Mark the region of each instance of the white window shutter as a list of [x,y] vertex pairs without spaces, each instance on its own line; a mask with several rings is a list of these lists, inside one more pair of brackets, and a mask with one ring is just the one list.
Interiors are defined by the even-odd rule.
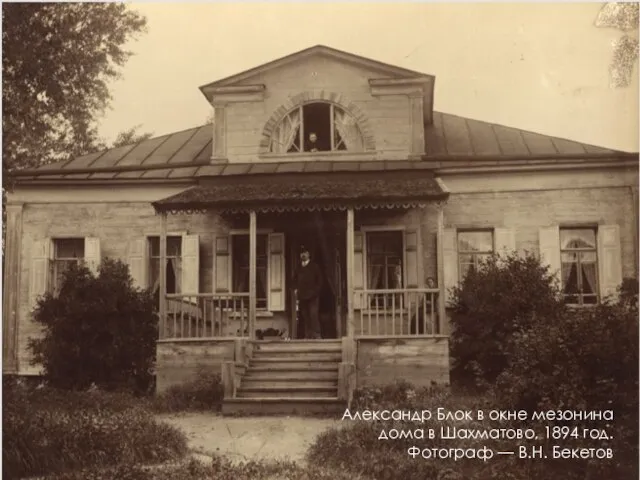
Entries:
[[[354,234],[354,269],[352,279],[353,277],[353,288],[356,292],[365,289],[365,284],[364,271],[365,267],[364,248],[364,233],[355,231]],[[354,309],[362,309],[362,294],[354,294]]]
[[[187,294],[199,293],[199,235],[185,235],[182,236],[181,253],[181,279],[180,292]],[[193,303],[197,301],[197,297],[193,297],[190,299]]]
[[456,229],[444,229],[442,235],[442,240],[443,244],[442,248],[443,252],[444,288],[445,301],[448,305],[452,300],[452,296],[451,289],[457,286],[459,282],[459,276],[457,246],[457,233]]
[[47,238],[39,240],[35,240],[32,245],[31,258],[30,283],[30,304],[32,308],[35,307],[37,298],[47,292],[50,286],[51,276],[51,262],[54,251],[51,238]]
[[128,262],[131,276],[135,287],[145,289],[149,287],[148,272],[149,274],[148,249],[147,237],[141,237],[130,241],[128,248]]
[[269,283],[268,281],[269,294],[268,307],[270,311],[285,311],[285,238],[283,233],[270,233],[268,239],[269,256],[268,267]]
[[419,266],[418,251],[418,235],[416,229],[404,231],[404,245],[405,253],[404,251],[405,279],[405,284],[406,288],[419,288],[419,274],[418,270]]
[[515,230],[507,228],[494,228],[494,234],[495,252],[502,257],[504,257],[516,251],[516,247]]
[[555,276],[557,285],[562,288],[560,280],[561,270],[560,239],[558,226],[553,226],[549,227],[544,227],[539,229],[539,248],[541,264],[549,266],[549,272]]
[[622,267],[620,237],[619,225],[603,225],[598,227],[597,239],[598,245],[597,255],[598,255],[600,292],[601,300],[608,296],[616,297],[618,287],[622,281]]
[[86,265],[93,274],[96,275],[98,274],[98,270],[101,262],[101,256],[100,239],[96,237],[84,237],[84,260]]
[[214,262],[213,273],[214,277],[213,282],[215,293],[230,293],[232,290],[231,286],[232,270],[231,243],[231,236],[216,236],[214,246]]

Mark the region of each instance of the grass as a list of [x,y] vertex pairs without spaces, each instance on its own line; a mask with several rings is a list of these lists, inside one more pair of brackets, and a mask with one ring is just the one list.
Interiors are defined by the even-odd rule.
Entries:
[[9,479],[79,470],[96,467],[100,468],[131,464],[159,463],[178,460],[187,454],[187,440],[180,431],[168,425],[156,421],[151,411],[137,399],[125,394],[98,392],[75,392],[58,390],[46,387],[36,388],[5,383],[3,391],[3,436],[9,440],[3,444],[3,478]]

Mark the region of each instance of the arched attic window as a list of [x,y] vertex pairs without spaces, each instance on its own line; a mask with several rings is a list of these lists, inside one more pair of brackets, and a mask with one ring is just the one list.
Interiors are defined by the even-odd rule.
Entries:
[[364,148],[363,136],[354,116],[335,104],[326,102],[314,102],[302,105],[289,112],[280,122],[273,131],[270,146],[271,153],[289,153],[345,151],[354,152],[362,152]]

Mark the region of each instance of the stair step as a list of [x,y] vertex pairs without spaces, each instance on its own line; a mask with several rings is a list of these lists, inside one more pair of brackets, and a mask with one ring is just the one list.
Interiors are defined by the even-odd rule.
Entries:
[[288,354],[286,355],[295,354],[295,355],[302,354],[341,354],[342,350],[340,346],[335,347],[329,346],[319,346],[312,348],[301,346],[283,346],[280,345],[267,347],[262,346],[254,348],[253,355],[260,354]]
[[336,397],[314,398],[296,397],[298,398],[282,397],[257,397],[253,398],[238,398],[226,399],[222,405],[222,415],[235,415],[239,414],[254,415],[269,415],[280,414],[297,415],[324,413],[328,414],[341,415],[344,411],[346,407],[346,403]]
[[277,354],[269,352],[269,353],[255,355],[251,358],[249,363],[251,364],[259,362],[268,363],[280,363],[285,362],[293,364],[310,363],[308,364],[325,362],[328,363],[341,363],[341,354],[326,354],[322,355],[314,354]]
[[252,368],[243,376],[243,380],[248,380],[252,379],[259,380],[313,380],[338,379],[338,373],[337,369],[325,370],[314,370],[308,369],[304,370],[284,369],[262,369]]
[[338,380],[337,377],[333,379],[325,379],[321,380],[317,379],[301,378],[266,379],[262,378],[249,377],[245,377],[241,380],[240,389],[258,389],[262,390],[267,389],[280,389],[288,391],[293,388],[300,387],[323,389],[337,389]]
[[267,386],[263,387],[247,387],[241,384],[235,395],[240,398],[260,398],[265,397],[288,398],[296,398],[300,397],[311,398],[324,398],[337,396],[337,387],[314,387],[293,385],[282,387]]
[[342,348],[341,343],[332,342],[332,343],[327,342],[317,343],[291,341],[289,342],[276,342],[258,343],[254,344],[253,352],[258,352],[260,351],[265,352],[279,351],[289,352],[316,352],[320,351],[325,352],[341,352]]

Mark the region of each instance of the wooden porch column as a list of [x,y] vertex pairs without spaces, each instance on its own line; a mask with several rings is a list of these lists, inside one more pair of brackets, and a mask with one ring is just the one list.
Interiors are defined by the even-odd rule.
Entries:
[[257,271],[256,267],[257,259],[257,222],[255,210],[251,210],[249,214],[249,297],[249,339],[255,339],[256,315],[256,309]]
[[167,264],[167,213],[163,212],[161,215],[161,229],[159,241],[160,258],[159,299],[159,313],[160,317],[159,328],[159,338],[163,338],[166,336],[167,304],[166,298],[167,292],[167,278],[166,274]]
[[444,247],[443,243],[444,233],[444,203],[438,203],[437,232],[437,273],[439,289],[440,291],[438,297],[438,329],[437,333],[443,333],[446,312],[445,307],[445,296],[446,298],[444,275]]
[[346,267],[347,301],[348,310],[347,321],[347,336],[352,338],[354,336],[355,328],[354,297],[354,269],[355,265],[354,260],[354,242],[355,238],[354,223],[354,210],[350,207],[347,211],[346,240]]

